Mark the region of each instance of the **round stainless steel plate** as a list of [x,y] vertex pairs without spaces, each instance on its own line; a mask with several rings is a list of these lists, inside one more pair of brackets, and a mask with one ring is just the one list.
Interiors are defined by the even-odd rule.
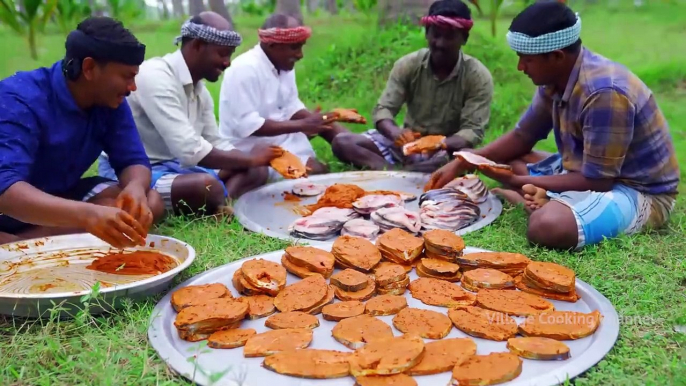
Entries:
[[[424,185],[428,182],[429,174],[405,172],[361,171],[319,175],[297,180],[283,180],[275,183],[269,184],[245,194],[238,199],[234,206],[235,215],[240,223],[249,230],[269,236],[290,241],[296,241],[288,232],[289,225],[302,216],[296,213],[297,206],[313,204],[317,202],[317,197],[307,197],[298,202],[284,201],[283,193],[292,191],[293,185],[298,182],[307,181],[328,186],[338,183],[355,184],[366,190],[389,190],[405,192],[416,195],[417,199],[411,202],[404,203],[408,210],[419,212],[418,198],[423,192]],[[461,235],[478,230],[492,223],[502,213],[502,205],[499,199],[489,193],[488,200],[480,205],[482,216],[478,221],[462,229],[454,233]],[[315,245],[323,245],[332,243],[337,237],[324,241],[304,239],[300,241]]]
[[173,238],[156,235],[148,235],[146,247],[132,248],[136,250],[156,251],[172,257],[178,261],[178,265],[170,271],[155,276],[145,275],[116,275],[91,270],[84,268],[97,257],[112,250],[110,245],[90,234],[75,234],[34,239],[0,245],[0,313],[13,316],[32,317],[45,315],[52,308],[59,306],[62,310],[59,314],[72,315],[81,305],[80,298],[92,292],[92,287],[96,282],[100,283],[98,302],[97,306],[92,306],[89,311],[94,314],[117,307],[121,299],[142,297],[159,293],[168,287],[174,277],[190,265],[195,258],[195,251],[190,245]]
[[[203,342],[191,343],[180,339],[173,324],[177,314],[173,309],[170,302],[172,292],[186,286],[213,283],[224,283],[235,296],[240,296],[230,282],[233,274],[244,263],[243,259],[206,272],[190,279],[170,291],[157,305],[153,311],[147,337],[159,355],[175,372],[200,385],[231,385],[252,386],[272,385],[287,386],[348,386],[354,383],[350,377],[324,380],[300,379],[281,375],[261,367],[263,358],[243,358],[243,348],[225,350],[208,348]],[[571,349],[571,358],[563,361],[538,361],[523,359],[523,371],[517,379],[501,385],[518,386],[538,386],[555,385],[575,377],[592,367],[606,355],[616,342],[619,330],[618,316],[612,304],[602,295],[589,285],[577,279],[576,290],[582,299],[575,303],[552,301],[558,310],[586,312],[598,310],[604,317],[599,328],[592,336],[577,340],[564,342]],[[331,338],[331,330],[337,323],[324,320],[319,314],[320,326],[315,329],[311,348],[352,351]],[[477,343],[477,354],[508,351],[505,343],[476,338],[471,338]],[[420,386],[447,385],[452,375],[448,372],[436,375],[414,377]],[[428,309],[444,313],[448,312],[446,308],[429,306],[411,297],[408,289],[405,294],[409,307]],[[254,328],[258,333],[270,330],[264,326],[266,318],[254,320],[244,320],[240,328]],[[285,251],[277,251],[253,257],[278,262]],[[469,337],[454,327],[447,338]],[[299,281],[298,277],[288,274],[287,284]],[[378,317],[391,326],[393,316]],[[483,250],[468,247],[464,253],[478,252]],[[417,278],[414,269],[410,275],[411,281]],[[393,327],[395,336],[402,335]]]

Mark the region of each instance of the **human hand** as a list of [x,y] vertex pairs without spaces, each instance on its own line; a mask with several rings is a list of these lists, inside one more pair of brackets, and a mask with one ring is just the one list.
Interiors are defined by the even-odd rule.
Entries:
[[484,175],[494,180],[499,182],[504,185],[511,187],[521,187],[521,183],[518,182],[518,176],[513,173],[512,170],[508,169],[494,167],[487,165],[479,165],[478,170]]
[[458,151],[463,150],[469,146],[469,144],[466,140],[459,136],[455,135],[449,137],[444,141],[445,149],[451,154]]
[[420,138],[422,134],[414,132],[410,129],[403,129],[398,131],[395,135],[393,139],[394,143],[397,147],[401,147],[408,143],[412,142]]
[[305,118],[299,120],[301,131],[302,132],[307,135],[315,135],[327,130],[329,130],[333,128],[332,124],[337,118],[336,114],[330,113],[321,113],[319,106],[314,112]]
[[272,160],[279,157],[283,155],[284,151],[281,147],[271,145],[261,144],[257,144],[251,150],[253,166],[265,166],[269,165]]
[[83,214],[85,218],[83,228],[89,233],[99,238],[118,249],[137,246],[145,246],[146,243],[145,238],[147,234],[146,230],[135,218],[125,211],[117,207],[106,206],[90,204],[90,210]]
[[118,196],[115,203],[116,207],[126,212],[140,224],[144,230],[142,234],[143,238],[147,238],[147,233],[153,221],[153,216],[148,204],[147,194],[142,188],[137,185],[128,185]]
[[424,188],[424,192],[431,190],[443,188],[447,184],[458,176],[465,173],[467,166],[466,162],[460,159],[455,159],[440,168],[433,173],[429,181]]

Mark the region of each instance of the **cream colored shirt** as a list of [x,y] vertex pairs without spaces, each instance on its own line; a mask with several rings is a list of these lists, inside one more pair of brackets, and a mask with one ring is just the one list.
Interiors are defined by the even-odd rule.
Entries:
[[161,57],[151,58],[143,63],[136,78],[137,90],[127,98],[142,141],[151,163],[173,160],[177,160],[183,168],[195,166],[215,148],[228,151],[234,148],[228,140],[220,137],[214,111],[213,98],[201,80],[194,85],[187,65],[180,50]]

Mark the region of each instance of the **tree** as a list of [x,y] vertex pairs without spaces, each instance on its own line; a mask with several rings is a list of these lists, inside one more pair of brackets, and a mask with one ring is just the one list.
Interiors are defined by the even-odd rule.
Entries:
[[379,0],[378,3],[379,19],[379,23],[384,24],[397,22],[399,20],[416,24],[423,15],[425,15],[433,0]]
[[38,56],[36,46],[36,33],[43,31],[45,26],[52,16],[56,8],[58,0],[24,0],[21,11],[14,0],[0,0],[0,21],[8,26],[21,35],[26,36],[28,43],[32,59],[37,60]]
[[227,20],[233,23],[232,19],[229,13],[225,3],[224,0],[208,0],[210,10],[219,14],[225,18]]
[[326,8],[329,13],[333,15],[339,14],[338,13],[338,7],[337,0],[327,0],[326,3]]
[[87,2],[76,0],[59,0],[56,6],[56,10],[55,14],[57,23],[62,33],[66,35],[70,30],[74,28],[77,23],[83,19],[91,15],[92,10]]
[[303,20],[303,17],[300,0],[277,0],[276,7],[276,13],[280,13],[288,15],[297,18],[302,24]]
[[308,14],[313,14],[320,6],[320,0],[306,0]]
[[189,0],[189,13],[194,16],[206,10],[206,8],[203,0]]
[[172,8],[174,17],[179,19],[184,17],[185,15],[185,11],[182,0],[172,0]]

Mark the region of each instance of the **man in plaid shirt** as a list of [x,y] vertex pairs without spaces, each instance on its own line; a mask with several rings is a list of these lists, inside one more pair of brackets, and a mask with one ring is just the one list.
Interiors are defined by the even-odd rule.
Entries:
[[[676,199],[680,173],[668,125],[651,92],[645,84],[626,68],[584,48],[580,41],[581,21],[564,3],[534,3],[513,20],[507,37],[509,45],[519,56],[518,69],[526,74],[538,86],[531,104],[513,130],[475,153],[497,162],[511,164],[513,172],[482,169],[486,175],[503,183],[508,188],[493,190],[512,203],[523,203],[530,214],[527,237],[533,243],[554,248],[575,249],[610,238],[664,225],[672,212]],[[462,160],[447,165],[432,176],[431,188],[440,187],[468,168]],[[558,152],[552,155],[532,151],[536,143],[547,138],[552,130]]]

